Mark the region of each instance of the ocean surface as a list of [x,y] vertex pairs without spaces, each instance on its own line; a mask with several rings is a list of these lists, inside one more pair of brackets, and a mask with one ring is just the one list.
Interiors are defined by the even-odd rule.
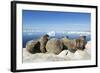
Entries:
[[[43,36],[43,35],[47,34],[46,32],[34,32],[34,33],[24,33],[22,34],[22,39],[23,41],[22,40],[23,48],[25,48],[27,42],[31,40],[36,40],[36,39],[39,39],[41,36]],[[58,38],[59,39],[68,36],[70,39],[75,39],[78,38],[80,36],[80,34],[63,34],[63,33],[55,33],[55,36],[50,36],[50,38]],[[86,40],[89,41],[91,40],[91,36],[90,35],[86,35]],[[82,34],[81,34],[82,35]]]

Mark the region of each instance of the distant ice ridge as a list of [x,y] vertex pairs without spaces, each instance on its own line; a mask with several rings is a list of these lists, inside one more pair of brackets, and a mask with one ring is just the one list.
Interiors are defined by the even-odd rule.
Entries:
[[90,35],[92,33],[90,32],[80,32],[72,31],[70,32],[62,32],[65,34],[74,34],[85,35]]

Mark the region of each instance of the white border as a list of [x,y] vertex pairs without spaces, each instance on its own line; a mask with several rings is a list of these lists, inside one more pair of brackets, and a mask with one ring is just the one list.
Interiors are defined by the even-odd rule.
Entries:
[[[95,23],[96,22],[95,19],[96,19],[95,17],[96,13],[95,15],[96,11],[95,13],[96,10],[92,8],[88,8],[74,7],[69,7],[65,6],[67,7],[61,6],[62,7],[58,6],[51,6],[45,5],[47,6],[43,5],[35,5],[21,4],[17,4],[17,16],[16,14],[17,18],[17,25],[16,23],[17,27],[17,34],[16,32],[17,36],[16,40],[17,45],[15,46],[17,46],[16,51],[17,49],[17,56],[16,54],[17,64],[16,62],[17,66],[17,70],[27,69],[31,69],[46,68],[59,67],[63,67],[78,66],[91,65],[95,65],[96,54],[96,50],[95,45],[96,45],[95,41],[96,43],[95,36],[96,38],[95,33],[95,26],[96,28]],[[91,53],[91,60],[83,61],[68,61],[58,62],[54,62],[38,63],[23,63],[22,65],[22,9],[29,10],[39,10],[52,11],[56,11],[71,12],[78,12],[91,13],[91,33],[92,31],[91,36],[92,39],[91,40],[91,48],[92,46]]]

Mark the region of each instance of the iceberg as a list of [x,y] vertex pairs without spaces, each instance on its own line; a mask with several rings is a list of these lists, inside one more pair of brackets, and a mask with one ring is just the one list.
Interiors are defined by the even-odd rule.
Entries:
[[47,34],[52,37],[54,37],[56,33],[55,31],[50,31],[52,32],[48,32]]

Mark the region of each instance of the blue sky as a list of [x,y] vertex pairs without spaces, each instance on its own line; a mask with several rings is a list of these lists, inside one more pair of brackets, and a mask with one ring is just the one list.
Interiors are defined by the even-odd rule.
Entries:
[[22,14],[23,26],[23,30],[27,30],[31,29],[35,31],[41,31],[45,32],[54,31],[58,32],[69,31],[90,31],[91,14],[89,13],[84,13],[68,12],[62,12],[46,11],[41,11],[27,10],[23,10]]

